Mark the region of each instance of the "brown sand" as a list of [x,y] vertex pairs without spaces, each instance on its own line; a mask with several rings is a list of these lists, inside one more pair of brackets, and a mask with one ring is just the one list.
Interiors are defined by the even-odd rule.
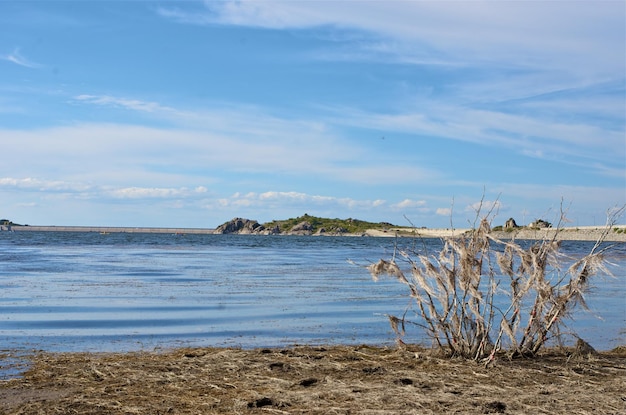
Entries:
[[0,382],[0,414],[456,414],[484,414],[493,413],[516,414],[626,414],[626,347],[599,354],[569,356],[562,351],[550,351],[537,358],[512,360],[502,357],[488,367],[474,362],[436,357],[433,352],[413,347],[400,349],[363,346],[334,346],[244,350],[220,348],[178,349],[170,351],[109,354],[68,353],[34,355],[31,369],[21,378]]

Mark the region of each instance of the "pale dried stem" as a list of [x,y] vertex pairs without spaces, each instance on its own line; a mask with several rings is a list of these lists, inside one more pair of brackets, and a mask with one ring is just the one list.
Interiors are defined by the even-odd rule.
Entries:
[[[576,306],[586,307],[584,295],[589,286],[590,278],[600,273],[610,275],[603,254],[607,248],[601,249],[602,237],[593,247],[589,254],[575,262],[563,273],[561,269],[562,260],[556,236],[524,248],[514,240],[502,241],[491,236],[488,219],[484,217],[476,229],[466,234],[444,239],[442,248],[438,255],[428,255],[424,253],[399,251],[410,267],[407,275],[394,260],[390,261],[381,260],[368,268],[375,279],[382,275],[389,275],[406,285],[416,307],[415,313],[423,323],[413,323],[423,327],[439,348],[453,355],[490,362],[496,352],[508,350],[511,355],[535,355],[551,336],[559,337],[561,321],[570,314]],[[399,336],[403,335],[407,310],[401,318],[390,317],[392,327]],[[497,295],[508,295],[509,302],[503,308],[496,305]],[[509,291],[499,287],[506,277],[509,281]],[[616,222],[607,221],[607,230]],[[614,215],[621,215],[625,208],[616,211]]]

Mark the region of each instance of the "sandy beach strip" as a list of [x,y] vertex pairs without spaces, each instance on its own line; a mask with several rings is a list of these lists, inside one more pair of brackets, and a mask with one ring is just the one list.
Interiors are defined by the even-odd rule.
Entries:
[[[589,241],[597,241],[607,229],[603,226],[585,226],[583,227],[545,228],[536,229],[520,228],[509,231],[493,231],[491,235],[499,239],[542,240],[547,239]],[[365,233],[369,236],[380,237],[393,237],[397,236],[410,237],[435,238],[445,238],[459,236],[472,230],[468,228],[456,229],[417,228],[413,229],[407,228],[394,228],[386,231],[370,229]],[[608,231],[605,240],[615,242],[626,242],[626,225],[617,225]]]

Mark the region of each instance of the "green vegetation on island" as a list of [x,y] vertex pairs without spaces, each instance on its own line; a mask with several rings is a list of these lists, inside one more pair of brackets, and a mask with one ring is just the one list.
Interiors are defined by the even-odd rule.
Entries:
[[8,219],[0,219],[0,226],[24,226],[16,223],[15,223]]
[[351,218],[345,219],[336,219],[322,218],[305,214],[301,216],[284,220],[275,220],[261,224],[255,220],[240,218],[235,218],[217,227],[215,231],[216,234],[230,234],[285,235],[327,235],[364,234],[369,230],[377,230],[382,232],[386,232],[392,228],[395,230],[398,228],[390,223],[384,222],[375,223]]
[[280,232],[288,232],[302,223],[308,223],[310,226],[310,231],[314,233],[322,231],[329,233],[360,233],[372,229],[388,230],[390,228],[397,228],[397,226],[387,222],[383,222],[375,223],[351,218],[345,219],[334,218],[335,219],[312,216],[305,213],[305,214],[299,217],[282,220],[275,220],[262,224],[267,229],[275,229],[277,226]]

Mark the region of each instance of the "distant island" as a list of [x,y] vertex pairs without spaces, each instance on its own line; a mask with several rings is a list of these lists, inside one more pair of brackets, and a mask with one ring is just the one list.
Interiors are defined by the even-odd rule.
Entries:
[[375,223],[351,218],[345,219],[331,219],[312,216],[305,213],[303,216],[282,220],[275,220],[261,224],[257,221],[243,218],[235,218],[217,227],[215,231],[216,234],[251,234],[274,235],[282,234],[287,235],[333,235],[364,234],[371,230],[375,230],[386,232],[392,229],[396,230],[405,229],[386,222]]

